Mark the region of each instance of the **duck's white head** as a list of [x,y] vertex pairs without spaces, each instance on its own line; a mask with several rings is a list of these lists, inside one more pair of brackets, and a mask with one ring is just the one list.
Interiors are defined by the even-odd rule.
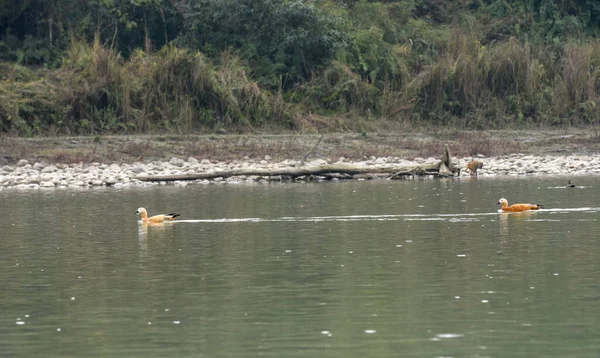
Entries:
[[146,209],[142,207],[141,207],[137,209],[135,213],[135,214],[140,215],[141,215],[141,214],[146,212]]
[[508,205],[508,201],[504,198],[501,198],[497,203],[497,205],[500,204],[503,206],[506,205]]

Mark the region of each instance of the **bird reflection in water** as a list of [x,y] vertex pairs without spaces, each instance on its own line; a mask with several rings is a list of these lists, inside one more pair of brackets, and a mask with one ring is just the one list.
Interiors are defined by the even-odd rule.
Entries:
[[537,212],[533,211],[526,211],[522,212],[499,212],[500,231],[500,235],[504,237],[508,237],[509,227],[512,221],[512,225],[523,225]]
[[167,230],[167,228],[173,225],[173,222],[169,222],[153,223],[140,221],[138,225],[138,239],[139,247],[142,252],[146,251],[148,247],[148,240],[149,232],[155,233],[159,233],[159,236],[163,236],[163,235]]

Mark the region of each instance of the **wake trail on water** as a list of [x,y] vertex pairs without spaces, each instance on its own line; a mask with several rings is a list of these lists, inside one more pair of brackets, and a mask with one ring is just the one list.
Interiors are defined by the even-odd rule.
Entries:
[[[341,222],[364,221],[446,221],[454,222],[471,221],[477,221],[484,217],[498,215],[498,212],[486,212],[484,213],[469,213],[447,214],[409,214],[387,215],[361,215],[339,216],[290,217],[268,218],[228,218],[188,220],[177,220],[174,222],[183,223],[242,223],[246,222],[253,223],[278,222]],[[593,213],[600,212],[600,207],[584,207],[580,208],[554,208],[523,212],[526,213],[568,213],[572,212],[587,213]],[[505,213],[513,215],[522,213]]]
[[600,208],[596,207],[583,207],[579,208],[550,208],[546,209],[544,208],[538,211],[545,212],[599,212]]

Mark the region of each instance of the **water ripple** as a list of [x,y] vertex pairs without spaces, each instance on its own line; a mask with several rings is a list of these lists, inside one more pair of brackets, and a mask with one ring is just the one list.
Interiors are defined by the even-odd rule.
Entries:
[[[353,221],[396,221],[400,220],[409,221],[434,221],[465,222],[478,221],[482,218],[488,216],[498,215],[498,212],[485,212],[483,213],[468,213],[446,214],[409,214],[387,215],[360,215],[338,216],[291,217],[267,218],[229,218],[207,219],[196,219],[180,220],[174,221],[180,223],[228,223],[251,222],[259,223],[262,222],[327,222],[336,221],[340,222]],[[600,207],[584,207],[580,208],[559,208],[543,209],[526,213],[568,213],[572,212],[585,213],[595,213],[600,212]],[[528,221],[560,221],[555,219],[531,219]],[[523,214],[521,213],[505,213],[508,214]]]

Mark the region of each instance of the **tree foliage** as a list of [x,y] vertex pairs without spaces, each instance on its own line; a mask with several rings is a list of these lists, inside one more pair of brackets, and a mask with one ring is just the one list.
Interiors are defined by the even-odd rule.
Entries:
[[345,46],[346,35],[338,29],[335,19],[327,16],[316,7],[304,1],[296,0],[289,1],[281,0],[206,0],[186,3],[184,16],[186,27],[185,44],[214,55],[229,48],[236,49],[251,65],[254,73],[263,85],[273,88],[280,86],[287,88],[309,78],[312,73],[321,68],[333,58],[337,50]]
[[[552,125],[600,123],[600,43],[600,2],[593,0],[381,0],[0,0],[0,130],[31,135],[50,131],[91,133],[165,130],[186,131],[227,127],[245,128],[270,125],[296,127],[311,123],[332,121],[331,128],[354,128],[352,123],[375,118],[482,128],[512,125],[548,124]],[[339,118],[347,119],[347,125],[339,125]]]

